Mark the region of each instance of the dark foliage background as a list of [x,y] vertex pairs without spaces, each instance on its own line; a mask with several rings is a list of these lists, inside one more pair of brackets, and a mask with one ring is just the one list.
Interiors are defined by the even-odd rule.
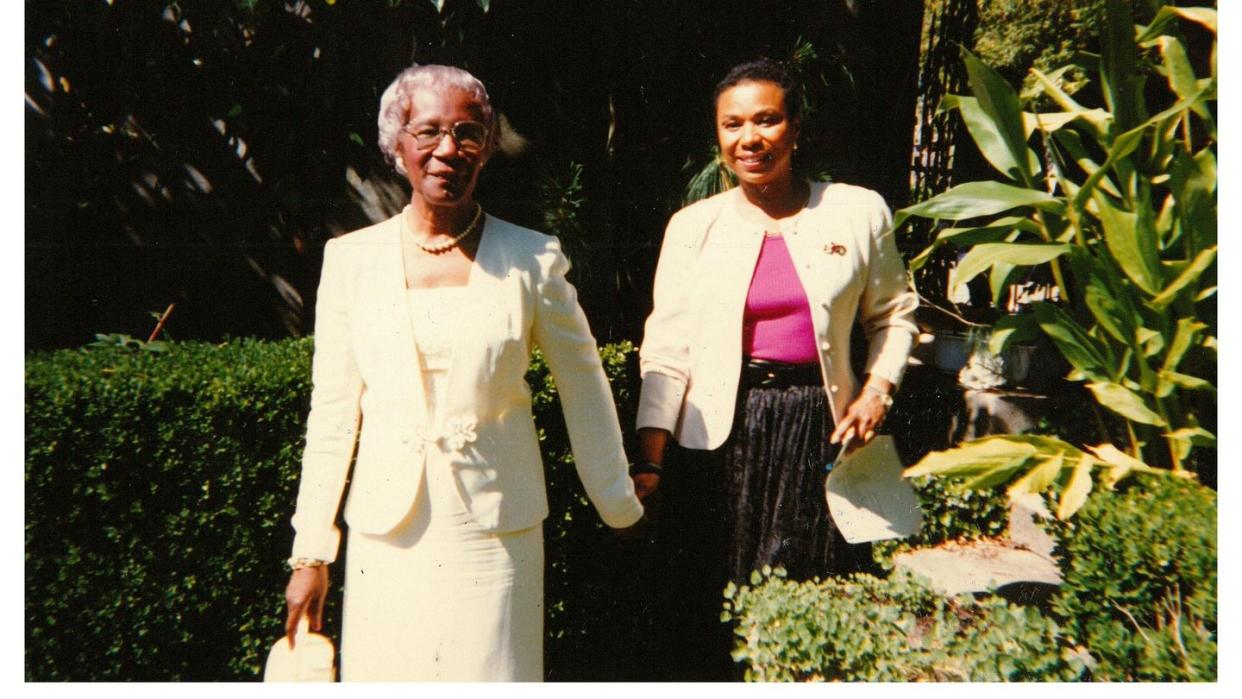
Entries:
[[[27,680],[208,681],[259,679],[269,645],[283,633],[283,594],[299,465],[310,393],[311,340],[241,341],[215,345],[193,342],[168,343],[163,353],[111,347],[30,354],[26,363],[25,675]],[[574,471],[555,386],[538,356],[529,375],[546,466],[551,515],[546,522],[546,675],[551,680],[611,680],[634,676],[636,605],[647,564],[642,542],[623,542],[606,529],[588,502]],[[627,364],[633,348],[623,344],[600,350],[623,415],[633,410]],[[325,633],[339,642],[341,578],[336,575],[328,602]]]
[[[650,280],[666,218],[679,206],[687,180],[711,158],[710,90],[730,66],[762,54],[786,59],[804,39],[815,113],[804,129],[803,151],[839,179],[877,188],[897,207],[906,203],[922,3],[909,0],[880,3],[799,0],[757,1],[395,0],[389,2],[236,0],[70,0],[26,5],[26,342],[32,348],[78,346],[100,331],[145,337],[153,325],[148,313],[178,303],[166,329],[176,338],[218,340],[226,336],[286,337],[310,333],[322,246],[326,239],[396,212],[407,195],[374,146],[378,93],[410,61],[461,64],[479,76],[526,148],[489,164],[478,196],[491,211],[512,221],[563,235],[589,317],[600,340],[636,339],[649,307]],[[572,226],[559,212],[573,204]]]

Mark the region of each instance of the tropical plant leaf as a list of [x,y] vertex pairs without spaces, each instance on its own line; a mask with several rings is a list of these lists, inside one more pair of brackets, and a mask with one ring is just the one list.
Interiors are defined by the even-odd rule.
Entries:
[[1173,282],[1150,301],[1150,305],[1158,311],[1163,310],[1182,291],[1196,282],[1215,262],[1217,250],[1217,246],[1212,246],[1198,254],[1194,260],[1175,278]]
[[998,468],[1018,468],[1027,460],[1039,454],[1037,446],[1027,442],[1002,439],[998,435],[964,443],[953,449],[929,453],[917,463],[904,470],[903,477],[908,478],[932,474],[944,476],[979,476]]
[[1086,447],[1094,456],[1109,467],[1103,482],[1106,487],[1111,489],[1119,482],[1131,473],[1137,471],[1145,472],[1152,470],[1146,464],[1124,452],[1111,443]]
[[[996,122],[981,106],[975,97],[952,95],[946,95],[940,103],[938,111],[945,112],[954,110],[958,111],[972,138],[985,158],[1000,172],[1016,182],[1025,184],[1028,180],[1023,178],[1022,172],[1036,172],[1039,168],[1038,158],[1032,150],[1024,146],[1026,163],[1020,164],[1014,160],[1015,156],[1006,141],[1006,136]],[[1024,130],[1024,135],[1030,130]]]
[[1162,368],[1163,372],[1170,372],[1175,370],[1200,333],[1209,327],[1205,324],[1190,318],[1183,318],[1178,321],[1176,329]]
[[1217,33],[1217,12],[1215,8],[1199,7],[1183,7],[1164,6],[1157,12],[1152,21],[1147,27],[1139,27],[1136,38],[1136,42],[1145,43],[1159,36],[1169,24],[1179,18],[1195,22],[1204,26],[1214,33]]
[[[1215,386],[1210,382],[1201,378],[1173,371],[1162,371],[1157,374],[1161,382],[1177,387],[1190,390],[1206,390],[1215,391]],[[1159,395],[1168,395],[1163,393]]]
[[1017,187],[994,181],[975,181],[961,184],[925,201],[902,209],[896,212],[892,228],[896,231],[911,216],[942,220],[959,220],[992,215],[1020,207],[1032,207],[1062,215],[1066,208],[1062,200],[1039,190]]
[[1134,319],[1127,314],[1111,293],[1098,282],[1094,280],[1087,285],[1085,292],[1085,303],[1101,327],[1121,343],[1128,345],[1136,344],[1136,336]]
[[987,243],[974,246],[960,261],[956,269],[955,283],[960,286],[997,263],[1012,265],[1031,266],[1047,262],[1069,251],[1070,245],[1055,243]]
[[1105,20],[1101,28],[1101,47],[1100,76],[1105,100],[1116,121],[1118,128],[1124,132],[1132,129],[1143,120],[1141,96],[1137,66],[1137,45],[1129,0],[1105,0]]
[[1188,443],[1193,445],[1211,448],[1215,448],[1217,444],[1216,436],[1209,431],[1201,427],[1184,427],[1165,434],[1168,438]]
[[1008,481],[1032,458],[1028,455],[1016,456],[1007,462],[984,470],[977,475],[962,481],[962,488],[977,490],[989,489]]
[[1056,515],[1061,521],[1066,521],[1084,505],[1093,487],[1092,471],[1096,462],[1091,456],[1085,456],[1077,462],[1065,487],[1060,496]]
[[1064,357],[1073,367],[1086,376],[1105,378],[1107,373],[1103,354],[1096,340],[1087,335],[1070,317],[1052,303],[1037,303],[1034,310],[1041,329],[1053,342]]
[[1039,160],[1027,146],[1020,108],[1016,92],[1002,76],[963,47],[962,52],[972,92],[980,109],[991,121],[1004,147],[1009,151],[1011,168],[1005,171],[1011,179],[1033,187],[1035,173],[1039,170]]
[[1097,205],[1106,243],[1111,254],[1128,278],[1150,295],[1155,296],[1162,288],[1154,220],[1149,207],[1133,212],[1120,209],[1103,192],[1097,192],[1094,199]]
[[1030,314],[1019,314],[1017,315],[1004,315],[994,324],[989,341],[989,350],[993,355],[1000,356],[1011,344],[1031,340],[1038,336],[1039,327],[1035,317]]
[[1044,492],[1056,482],[1059,477],[1065,461],[1064,453],[1058,452],[1042,461],[1013,483],[1006,491],[1011,500],[1016,499],[1028,493],[1037,494]]
[[1086,385],[1092,392],[1100,405],[1133,421],[1158,426],[1166,426],[1166,421],[1158,414],[1149,408],[1142,396],[1135,392],[1121,385],[1110,382],[1091,382]]

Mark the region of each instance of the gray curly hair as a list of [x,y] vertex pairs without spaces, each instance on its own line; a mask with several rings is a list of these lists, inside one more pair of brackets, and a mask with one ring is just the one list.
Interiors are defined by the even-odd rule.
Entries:
[[401,176],[407,174],[404,162],[397,150],[397,143],[401,129],[408,123],[411,117],[410,98],[416,89],[424,88],[439,91],[452,89],[462,91],[470,95],[479,106],[482,122],[488,127],[494,139],[496,130],[494,113],[487,91],[481,82],[470,73],[460,68],[442,65],[416,65],[402,71],[385,90],[381,96],[378,118],[378,144],[386,159]]

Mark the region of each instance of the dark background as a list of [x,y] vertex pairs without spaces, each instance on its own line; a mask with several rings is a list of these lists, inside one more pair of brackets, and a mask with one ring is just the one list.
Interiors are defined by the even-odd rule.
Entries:
[[562,237],[575,266],[573,277],[598,340],[640,339],[659,244],[668,216],[681,205],[686,183],[713,158],[710,93],[731,65],[762,55],[786,60],[796,51],[811,103],[800,151],[815,171],[881,191],[894,208],[907,204],[923,5],[914,1],[711,1],[445,0],[440,10],[432,0],[270,2],[205,0],[73,0],[26,4],[26,348],[79,347],[99,333],[125,333],[144,340],[155,324],[151,314],[177,303],[166,328],[172,339],[273,338],[309,334],[323,245],[327,239],[392,214],[409,198],[403,182],[389,171],[375,145],[378,94],[410,62],[460,64],[485,81],[497,110],[527,142],[522,153],[495,157],[485,171],[477,196],[491,213]]

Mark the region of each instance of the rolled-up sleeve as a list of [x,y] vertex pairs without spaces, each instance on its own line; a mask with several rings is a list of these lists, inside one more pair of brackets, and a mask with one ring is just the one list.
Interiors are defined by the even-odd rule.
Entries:
[[345,251],[337,240],[333,240],[325,247],[324,262],[317,296],[312,373],[313,387],[296,509],[291,522],[296,533],[293,546],[293,556],[314,558],[330,562],[335,560],[339,546],[340,532],[335,521],[357,439],[363,383],[350,346]]
[[897,248],[889,209],[878,194],[872,193],[875,198],[875,209],[870,221],[871,247],[867,283],[860,300],[860,320],[869,344],[868,355],[864,370],[871,375],[886,379],[896,385],[900,384],[918,330],[914,318],[919,299],[910,284],[905,265]]
[[577,472],[591,501],[605,523],[614,528],[629,527],[641,518],[644,509],[634,493],[615,406],[594,338],[578,301],[576,290],[566,279],[569,263],[556,239],[552,239],[541,257],[542,279],[538,285],[532,337],[543,353],[558,388]]
[[690,379],[689,324],[690,319],[689,292],[692,285],[688,275],[693,266],[705,233],[683,211],[674,215],[668,224],[657,265],[653,287],[653,309],[645,324],[644,337],[640,350],[640,369],[642,384],[636,422],[636,428],[660,428],[674,433]]

